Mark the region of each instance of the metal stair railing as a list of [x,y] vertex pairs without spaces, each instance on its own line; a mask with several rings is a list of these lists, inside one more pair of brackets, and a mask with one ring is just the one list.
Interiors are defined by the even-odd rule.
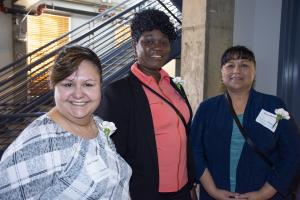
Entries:
[[[115,80],[126,75],[134,61],[134,52],[131,43],[131,39],[129,27],[130,22],[135,12],[149,8],[155,8],[164,11],[175,25],[179,33],[181,33],[181,12],[174,6],[170,0],[142,0],[138,1],[130,0],[126,0],[115,7],[108,10],[93,18],[79,27],[50,42],[37,50],[20,59],[15,62],[0,69],[0,150],[6,147],[22,130],[27,125],[35,118],[43,113],[47,112],[53,105],[53,92],[48,89],[48,69],[52,65],[54,57],[61,48],[61,44],[67,40],[67,44],[77,44],[91,48],[100,58],[102,63],[103,77],[103,87]],[[42,57],[36,60],[40,53],[41,52],[49,52]],[[40,93],[33,95],[32,91],[40,91]],[[35,60],[34,62],[27,64],[28,60]]]

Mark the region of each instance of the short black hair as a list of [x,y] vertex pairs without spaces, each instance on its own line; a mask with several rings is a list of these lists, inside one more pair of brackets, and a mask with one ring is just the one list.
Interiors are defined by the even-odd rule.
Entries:
[[60,50],[54,62],[54,64],[50,70],[50,80],[52,85],[54,86],[59,82],[63,80],[69,76],[77,70],[81,62],[85,60],[89,61],[95,65],[99,73],[100,77],[100,82],[102,82],[102,74],[101,63],[99,58],[96,53],[95,53],[90,49],[89,48],[77,45],[67,45],[69,46],[65,46],[62,50]]
[[147,31],[151,31],[155,29],[159,30],[163,33],[167,35],[169,41],[175,40],[177,36],[174,25],[173,24],[170,20],[168,16],[162,11],[154,9],[147,9],[135,14],[135,15],[131,22],[131,33],[132,39],[137,43],[143,33]]
[[236,45],[238,46],[233,46],[227,49],[223,54],[221,58],[221,66],[222,66],[227,63],[227,62],[231,60],[242,59],[246,59],[250,61],[254,62],[254,64],[256,64],[256,60],[255,59],[254,53],[246,47],[244,46]]

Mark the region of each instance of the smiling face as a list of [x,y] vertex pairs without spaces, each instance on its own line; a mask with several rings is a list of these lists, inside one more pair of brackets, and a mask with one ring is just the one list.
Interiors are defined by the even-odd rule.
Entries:
[[143,33],[138,41],[135,45],[137,60],[140,70],[144,72],[145,74],[149,75],[153,75],[157,74],[163,65],[166,64],[170,51],[170,43],[167,35],[163,34],[160,30],[155,29],[151,31],[147,31]]
[[254,80],[256,71],[254,62],[247,59],[232,59],[234,60],[230,60],[223,65],[222,64],[221,71],[222,79],[224,84],[229,91],[237,93],[238,92],[246,92],[250,91],[251,88]]
[[69,76],[57,83],[54,87],[54,96],[57,109],[61,115],[70,121],[77,124],[84,124],[90,120],[92,114],[96,109],[100,103],[101,97],[100,77],[99,72],[96,68],[96,65],[89,61],[83,60],[79,65],[77,70]]

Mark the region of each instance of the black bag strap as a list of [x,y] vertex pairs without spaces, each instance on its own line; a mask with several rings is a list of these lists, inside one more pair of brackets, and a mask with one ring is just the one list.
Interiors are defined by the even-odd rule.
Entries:
[[[181,96],[184,100],[189,110],[190,118],[191,120],[193,116],[193,112],[191,106],[189,102],[186,94],[184,89],[182,85],[181,84],[179,88],[178,86],[175,82],[174,84],[173,78],[170,77],[170,84]],[[190,123],[190,122],[191,121],[187,122]]]
[[139,82],[149,90],[160,98],[164,101],[172,108],[173,108],[173,109],[179,117],[183,123],[186,130],[188,130],[186,121],[180,111],[170,102],[164,97],[158,93],[150,87],[141,81],[139,79]]
[[274,166],[273,162],[269,159],[265,153],[260,150],[248,136],[245,129],[244,128],[240,122],[235,112],[233,107],[232,102],[230,95],[226,91],[225,95],[229,105],[231,113],[235,122],[244,138],[249,146],[259,155],[262,159],[263,160],[272,168],[274,168]]

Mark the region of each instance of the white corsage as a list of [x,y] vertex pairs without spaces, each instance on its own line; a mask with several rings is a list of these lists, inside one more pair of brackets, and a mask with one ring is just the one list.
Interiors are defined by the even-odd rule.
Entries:
[[181,77],[177,77],[173,78],[173,81],[180,90],[182,86],[182,85],[184,82]]
[[277,124],[278,124],[279,121],[283,119],[288,120],[290,119],[290,116],[288,112],[282,108],[278,108],[280,109],[275,109],[276,119],[275,123],[274,123],[273,127]]
[[106,137],[107,141],[110,146],[112,145],[110,141],[109,143],[109,138],[116,130],[117,129],[114,123],[113,122],[103,121],[100,123],[100,127]]

